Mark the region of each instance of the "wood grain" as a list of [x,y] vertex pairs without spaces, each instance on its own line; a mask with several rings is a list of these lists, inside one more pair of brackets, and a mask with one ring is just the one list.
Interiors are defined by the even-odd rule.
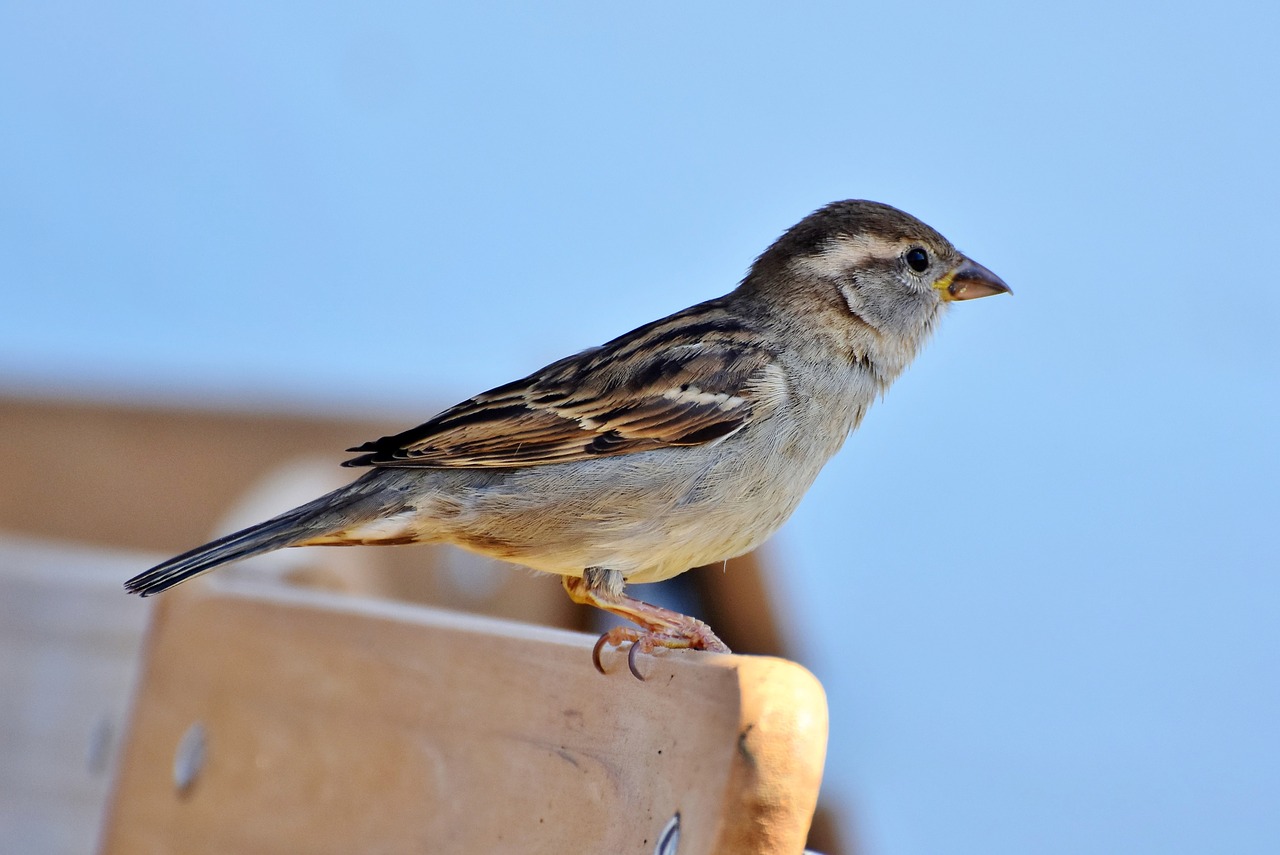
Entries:
[[[780,659],[667,651],[639,660],[648,681],[633,679],[620,652],[606,653],[607,676],[590,666],[591,636],[377,600],[213,577],[215,581],[164,595],[150,634],[145,670],[105,835],[107,853],[507,853],[652,853],[661,828],[680,813],[680,853],[801,853],[820,784],[827,730],[823,689],[805,669]],[[185,791],[173,783],[178,742],[196,722],[207,739],[204,761]]]

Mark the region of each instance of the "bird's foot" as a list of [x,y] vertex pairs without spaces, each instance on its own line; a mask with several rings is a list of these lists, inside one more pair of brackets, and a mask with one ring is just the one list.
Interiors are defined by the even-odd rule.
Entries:
[[605,646],[619,647],[630,642],[627,660],[629,669],[636,678],[643,681],[645,677],[637,667],[637,657],[638,653],[651,654],[659,647],[675,649],[694,649],[720,653],[730,653],[730,649],[716,636],[706,624],[686,616],[680,615],[688,623],[688,632],[646,630],[634,627],[618,626],[601,635],[593,648],[592,659],[595,666],[602,674],[607,673],[601,662],[601,652]]
[[657,648],[696,649],[729,654],[729,649],[704,622],[672,610],[640,601],[623,593],[624,582],[620,574],[613,570],[589,567],[582,577],[564,577],[564,588],[575,602],[592,605],[634,622],[638,627],[619,626],[604,633],[593,648],[593,664],[602,673],[606,673],[601,661],[601,651],[607,645],[618,647],[629,642],[628,663],[631,672],[639,679],[644,679],[636,664],[637,653],[653,653]]

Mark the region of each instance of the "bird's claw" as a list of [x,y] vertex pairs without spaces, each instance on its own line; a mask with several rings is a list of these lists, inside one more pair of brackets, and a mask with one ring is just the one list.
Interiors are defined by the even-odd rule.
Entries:
[[645,653],[652,652],[653,643],[648,641],[649,635],[637,629],[626,627],[616,627],[601,635],[593,647],[592,658],[595,668],[602,674],[607,674],[601,662],[601,652],[605,645],[620,647],[624,644],[629,642],[631,646],[628,656],[629,669],[638,680],[645,680],[644,676],[638,671],[635,662],[635,654],[643,648]]
[[637,663],[637,653],[651,654],[659,647],[679,649],[696,649],[729,654],[729,649],[705,624],[697,623],[681,632],[646,631],[631,627],[616,627],[601,635],[593,647],[592,656],[593,664],[600,673],[606,674],[601,659],[601,651],[607,644],[618,648],[629,641],[630,647],[627,655],[628,667],[636,679],[643,681],[647,678],[639,670]]

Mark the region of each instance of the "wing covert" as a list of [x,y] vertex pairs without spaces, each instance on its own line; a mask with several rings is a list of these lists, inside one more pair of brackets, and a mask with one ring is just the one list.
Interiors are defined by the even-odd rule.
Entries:
[[[759,415],[760,383],[784,383],[773,365],[774,356],[743,323],[725,313],[716,300],[640,328],[605,345],[556,362],[529,376],[463,401],[416,428],[349,449],[363,454],[343,464],[349,466],[464,468],[544,465],[667,447],[704,444],[731,434]],[[776,388],[762,398],[771,403],[778,397]]]

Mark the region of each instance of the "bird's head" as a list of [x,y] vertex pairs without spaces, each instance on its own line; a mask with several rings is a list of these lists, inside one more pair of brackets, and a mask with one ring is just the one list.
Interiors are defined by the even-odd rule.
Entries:
[[905,335],[915,339],[927,332],[946,303],[1012,291],[996,274],[963,255],[940,233],[911,215],[884,204],[860,200],[847,200],[826,205],[791,228],[757,259],[742,287],[746,292],[795,305],[797,300],[812,299],[817,303],[836,306],[879,333]]

